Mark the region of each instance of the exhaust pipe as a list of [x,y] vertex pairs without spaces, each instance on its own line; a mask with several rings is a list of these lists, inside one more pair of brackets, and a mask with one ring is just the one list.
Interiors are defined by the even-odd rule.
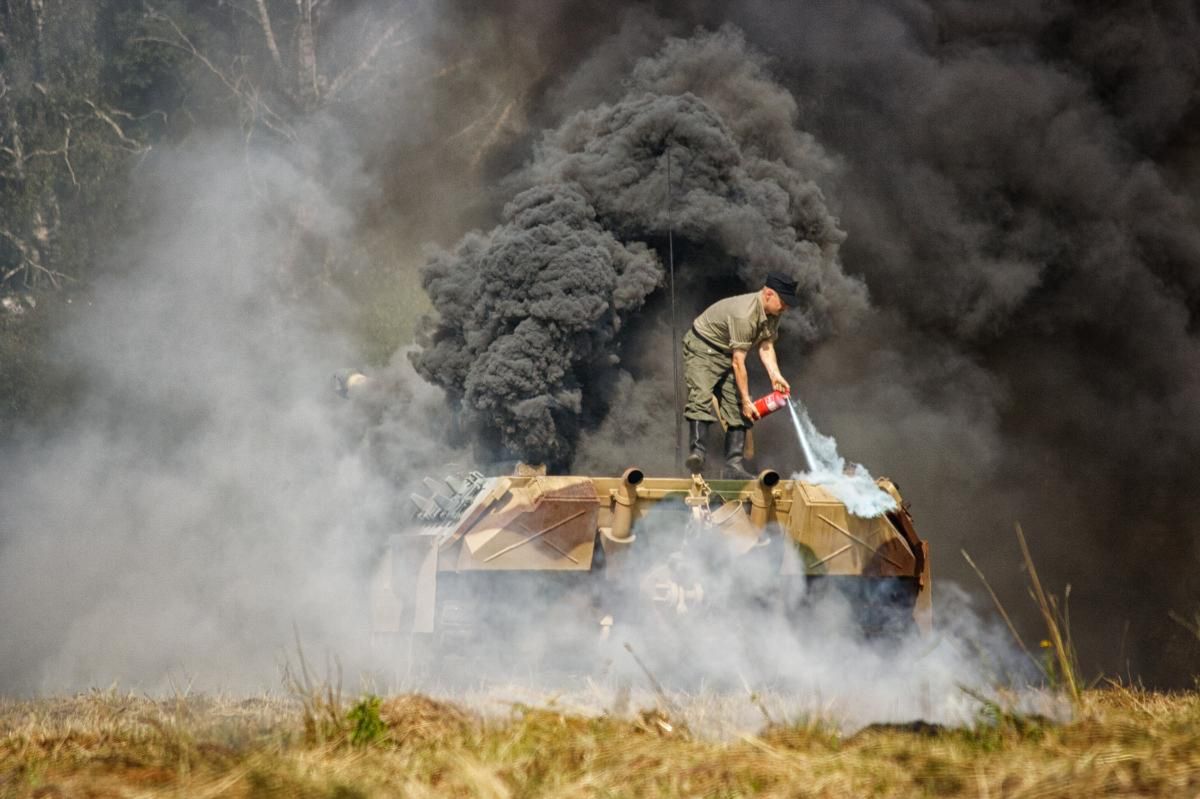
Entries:
[[780,482],[780,475],[772,469],[765,469],[758,476],[750,495],[751,504],[750,517],[751,523],[756,527],[762,530],[767,525],[774,502],[773,488]]
[[644,473],[636,467],[631,467],[623,473],[620,485],[614,493],[615,504],[609,538],[618,543],[630,543],[637,537],[631,535],[631,530],[634,510],[637,500],[637,486],[644,480]]

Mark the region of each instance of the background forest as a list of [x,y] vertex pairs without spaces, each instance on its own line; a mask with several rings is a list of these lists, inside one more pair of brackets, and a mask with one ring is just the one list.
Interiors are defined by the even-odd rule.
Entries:
[[[57,372],[45,351],[47,337],[87,296],[97,277],[123,271],[115,244],[139,225],[153,200],[130,189],[130,179],[213,132],[236,131],[250,160],[264,152],[310,163],[322,146],[365,147],[390,121],[389,102],[399,104],[438,76],[423,73],[420,57],[398,51],[411,41],[416,12],[412,6],[314,0],[261,0],[242,2],[186,2],[7,0],[0,5],[0,411],[0,434],[11,433],[15,425],[41,421],[71,397],[71,375]],[[412,205],[407,215],[387,214],[387,226],[379,225],[379,207],[363,216],[355,250],[331,250],[309,208],[280,206],[273,222],[294,234],[295,251],[277,253],[274,288],[280,298],[303,299],[330,287],[360,300],[353,319],[369,362],[386,358],[410,333],[413,316],[425,305],[415,294],[416,269],[396,270],[396,259],[415,263],[420,249],[402,253],[393,248],[416,226],[428,221],[428,205],[392,195],[389,207]],[[347,122],[338,131],[359,130],[363,140],[335,142],[320,120],[340,117]],[[410,126],[387,146],[421,147],[423,132]],[[469,130],[462,136],[469,148],[450,148],[449,160],[479,160]],[[435,168],[437,160],[396,170],[395,181],[418,179],[410,173]],[[377,166],[393,155],[386,148],[368,153]],[[467,112],[437,112],[470,124]],[[471,107],[473,91],[462,91]]]

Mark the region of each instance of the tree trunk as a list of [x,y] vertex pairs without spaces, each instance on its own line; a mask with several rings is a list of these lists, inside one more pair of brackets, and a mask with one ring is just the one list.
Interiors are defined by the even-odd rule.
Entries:
[[268,50],[281,78],[286,81],[286,75],[282,59],[273,30],[267,6],[265,0],[257,0],[257,6],[260,24]]
[[297,36],[298,64],[298,86],[305,110],[313,110],[319,105],[320,95],[318,81],[316,47],[316,34],[313,17],[313,7],[312,0],[296,0],[299,12]]
[[11,88],[7,84],[4,74],[0,71],[0,115],[2,115],[6,145],[11,151],[11,158],[12,162],[10,176],[19,187],[23,187],[25,180],[25,156],[19,123],[10,96]]
[[35,284],[45,278],[55,288],[60,288],[58,248],[61,230],[61,210],[56,192],[48,186],[39,200],[33,219],[32,234],[31,261],[38,267],[34,269],[33,280]]
[[32,18],[34,35],[33,48],[33,75],[35,83],[42,83],[46,80],[44,45],[44,31],[45,25],[44,0],[29,0],[29,8]]

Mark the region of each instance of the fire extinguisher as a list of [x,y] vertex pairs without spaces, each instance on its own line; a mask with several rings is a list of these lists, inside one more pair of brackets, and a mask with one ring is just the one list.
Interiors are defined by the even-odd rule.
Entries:
[[778,391],[774,391],[754,401],[753,405],[760,417],[764,417],[784,407],[789,400],[789,395],[783,392]]

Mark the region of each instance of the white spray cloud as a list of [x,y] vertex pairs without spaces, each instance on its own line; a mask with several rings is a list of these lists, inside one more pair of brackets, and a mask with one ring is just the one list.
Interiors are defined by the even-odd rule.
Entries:
[[855,463],[848,464],[838,452],[836,439],[818,432],[805,407],[793,399],[788,406],[797,437],[808,464],[807,470],[794,477],[824,487],[847,507],[852,514],[865,518],[872,518],[895,509],[896,503],[892,496],[879,487],[869,472],[863,465]]

